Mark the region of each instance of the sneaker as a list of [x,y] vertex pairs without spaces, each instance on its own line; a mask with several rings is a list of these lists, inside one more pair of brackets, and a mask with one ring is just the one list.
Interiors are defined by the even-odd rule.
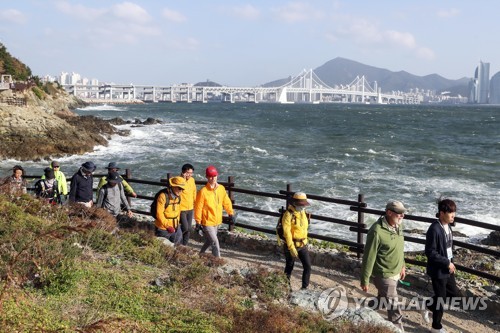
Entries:
[[421,313],[422,318],[425,323],[429,324],[430,322],[430,311],[426,310],[422,310]]
[[431,328],[430,332],[433,333],[446,333],[446,330],[445,332],[444,328],[439,329]]

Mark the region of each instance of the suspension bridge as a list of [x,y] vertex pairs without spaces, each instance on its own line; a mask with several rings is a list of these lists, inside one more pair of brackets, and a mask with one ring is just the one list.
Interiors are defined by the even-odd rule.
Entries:
[[63,85],[67,92],[87,102],[108,103],[161,102],[185,102],[189,103],[194,102],[206,103],[216,101],[222,102],[277,103],[310,103],[314,104],[325,103],[353,103],[376,104],[417,104],[421,102],[412,94],[406,94],[401,92],[383,93],[376,83],[370,84],[365,76],[357,77],[349,84],[331,87],[324,83],[312,70],[304,70],[279,87],[238,87],[183,84],[167,86],[106,84],[96,85],[73,84],[69,85]]

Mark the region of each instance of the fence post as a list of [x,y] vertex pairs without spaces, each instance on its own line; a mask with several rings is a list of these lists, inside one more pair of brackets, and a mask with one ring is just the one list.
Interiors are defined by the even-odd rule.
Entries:
[[[286,205],[285,209],[288,209],[288,207],[291,203],[291,198],[290,194],[287,194],[286,199]],[[286,187],[286,191],[288,192],[292,192],[292,186],[291,184],[287,184]]]
[[[234,204],[234,192],[232,191],[232,187],[234,187],[234,176],[229,176],[228,179],[228,194],[232,204]],[[234,231],[234,219],[229,223],[228,231]],[[234,214],[233,217],[234,218]]]
[[[125,169],[125,177],[127,180],[132,178],[132,174],[130,169],[126,168],[128,169]],[[129,206],[131,207],[131,198],[128,196],[126,196]]]
[[[357,239],[358,246],[357,247],[357,258],[360,259],[361,257],[361,251],[360,245],[364,245],[364,239],[363,234],[361,231],[362,226],[364,223],[364,212],[358,211],[358,215],[357,220],[358,224]],[[362,194],[358,194],[358,208],[362,206],[360,204],[364,202],[364,195]]]

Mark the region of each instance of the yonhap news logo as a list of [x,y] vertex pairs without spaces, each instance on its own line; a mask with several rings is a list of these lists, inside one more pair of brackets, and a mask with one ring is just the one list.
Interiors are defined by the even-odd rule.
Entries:
[[399,308],[404,311],[421,311],[427,309],[431,306],[437,309],[442,309],[472,311],[478,310],[481,311],[487,309],[487,299],[483,297],[460,297],[438,298],[436,302],[432,297],[422,297],[416,296],[411,298],[401,297],[396,297],[391,299],[374,297],[352,297],[348,298],[346,289],[342,285],[324,290],[319,296],[317,302],[317,308],[325,320],[332,320],[344,314],[350,306],[354,309],[367,308],[374,310],[382,309]]
[[331,320],[336,318],[342,315],[347,309],[349,304],[348,303],[347,293],[345,288],[341,286],[330,288],[323,291],[318,297],[317,306],[324,319]]

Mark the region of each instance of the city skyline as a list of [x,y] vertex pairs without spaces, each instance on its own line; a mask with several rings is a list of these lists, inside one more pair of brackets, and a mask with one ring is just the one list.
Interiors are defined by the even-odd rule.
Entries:
[[304,68],[315,68],[336,57],[343,57],[372,66],[397,72],[403,70],[418,76],[438,74],[448,79],[473,78],[475,68],[480,61],[491,64],[490,75],[500,71],[500,43],[495,41],[496,35],[483,33],[498,25],[496,17],[500,4],[492,0],[482,1],[481,6],[467,1],[422,1],[417,4],[386,1],[373,2],[319,1],[313,3],[284,1],[251,1],[247,2],[216,0],[211,2],[193,1],[186,3],[146,1],[49,1],[33,0],[0,5],[0,40],[11,53],[29,66],[34,74],[40,76],[55,75],[68,70],[105,82],[166,85],[187,82],[193,83],[209,80],[225,85],[240,86],[255,86],[277,79],[296,75]]

